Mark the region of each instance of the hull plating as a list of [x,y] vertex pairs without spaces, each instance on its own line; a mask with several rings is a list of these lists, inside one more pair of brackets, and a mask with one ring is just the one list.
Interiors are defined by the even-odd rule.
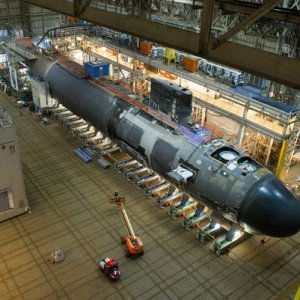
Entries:
[[[285,237],[297,233],[300,229],[300,202],[285,186],[278,178],[252,159],[244,155],[242,149],[233,146],[222,140],[217,140],[207,144],[197,145],[185,136],[151,116],[135,108],[112,92],[100,87],[57,64],[51,64],[46,68],[41,61],[37,61],[34,70],[42,69],[39,73],[48,81],[51,94],[70,110],[77,115],[85,119],[111,139],[135,158],[172,182],[177,184],[186,192],[195,198],[200,200],[226,218],[240,224],[249,232],[278,237]],[[170,174],[179,166],[193,174],[187,180],[176,180]]]

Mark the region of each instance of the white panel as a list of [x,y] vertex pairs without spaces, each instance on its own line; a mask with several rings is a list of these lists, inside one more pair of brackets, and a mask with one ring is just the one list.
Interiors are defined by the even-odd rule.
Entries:
[[14,126],[11,124],[4,126],[0,127],[0,191],[1,195],[0,200],[1,201],[0,208],[0,221],[2,221],[27,211],[27,200],[25,192],[23,175],[22,173],[21,164],[18,145],[16,139],[16,134]]
[[45,81],[40,81],[34,80],[32,79],[31,83],[32,89],[33,101],[36,106],[40,109],[42,109],[48,107],[48,98],[47,85]]

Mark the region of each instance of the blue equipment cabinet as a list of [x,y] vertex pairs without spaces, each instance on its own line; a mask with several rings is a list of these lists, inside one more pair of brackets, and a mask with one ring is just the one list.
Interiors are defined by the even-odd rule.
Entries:
[[101,62],[97,61],[95,62],[86,62],[85,65],[85,73],[89,76],[94,77],[92,78],[107,76],[109,75],[109,68],[110,64],[106,62]]

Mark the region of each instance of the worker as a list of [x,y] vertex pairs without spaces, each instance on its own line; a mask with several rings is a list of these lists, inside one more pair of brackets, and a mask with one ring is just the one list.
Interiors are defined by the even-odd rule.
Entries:
[[125,202],[125,198],[121,198],[119,194],[119,192],[115,191],[114,193],[114,197],[110,200],[113,200],[116,204],[120,205],[121,202]]

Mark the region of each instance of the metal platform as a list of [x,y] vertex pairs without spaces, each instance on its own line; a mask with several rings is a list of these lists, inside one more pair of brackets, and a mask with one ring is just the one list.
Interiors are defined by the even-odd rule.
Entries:
[[[171,66],[164,64],[162,61],[153,59],[147,56],[140,54],[120,45],[115,45],[101,38],[85,36],[86,39],[97,45],[101,45],[114,50],[118,53],[126,55],[144,63],[149,66],[166,71],[176,76],[181,79],[185,79],[215,92],[220,96],[216,98],[203,94],[199,95],[194,95],[194,102],[214,112],[219,113],[264,134],[280,140],[289,136],[290,132],[290,127],[300,118],[299,110],[295,113],[279,109],[272,106],[249,97],[244,96],[231,90],[229,86],[218,83],[211,77],[191,73],[182,69],[178,69],[175,65]],[[89,51],[89,55],[95,57],[101,57],[106,60],[108,56],[102,56],[95,52]],[[113,63],[121,68],[125,67],[121,60],[116,59]],[[280,126],[277,125],[279,121]]]

